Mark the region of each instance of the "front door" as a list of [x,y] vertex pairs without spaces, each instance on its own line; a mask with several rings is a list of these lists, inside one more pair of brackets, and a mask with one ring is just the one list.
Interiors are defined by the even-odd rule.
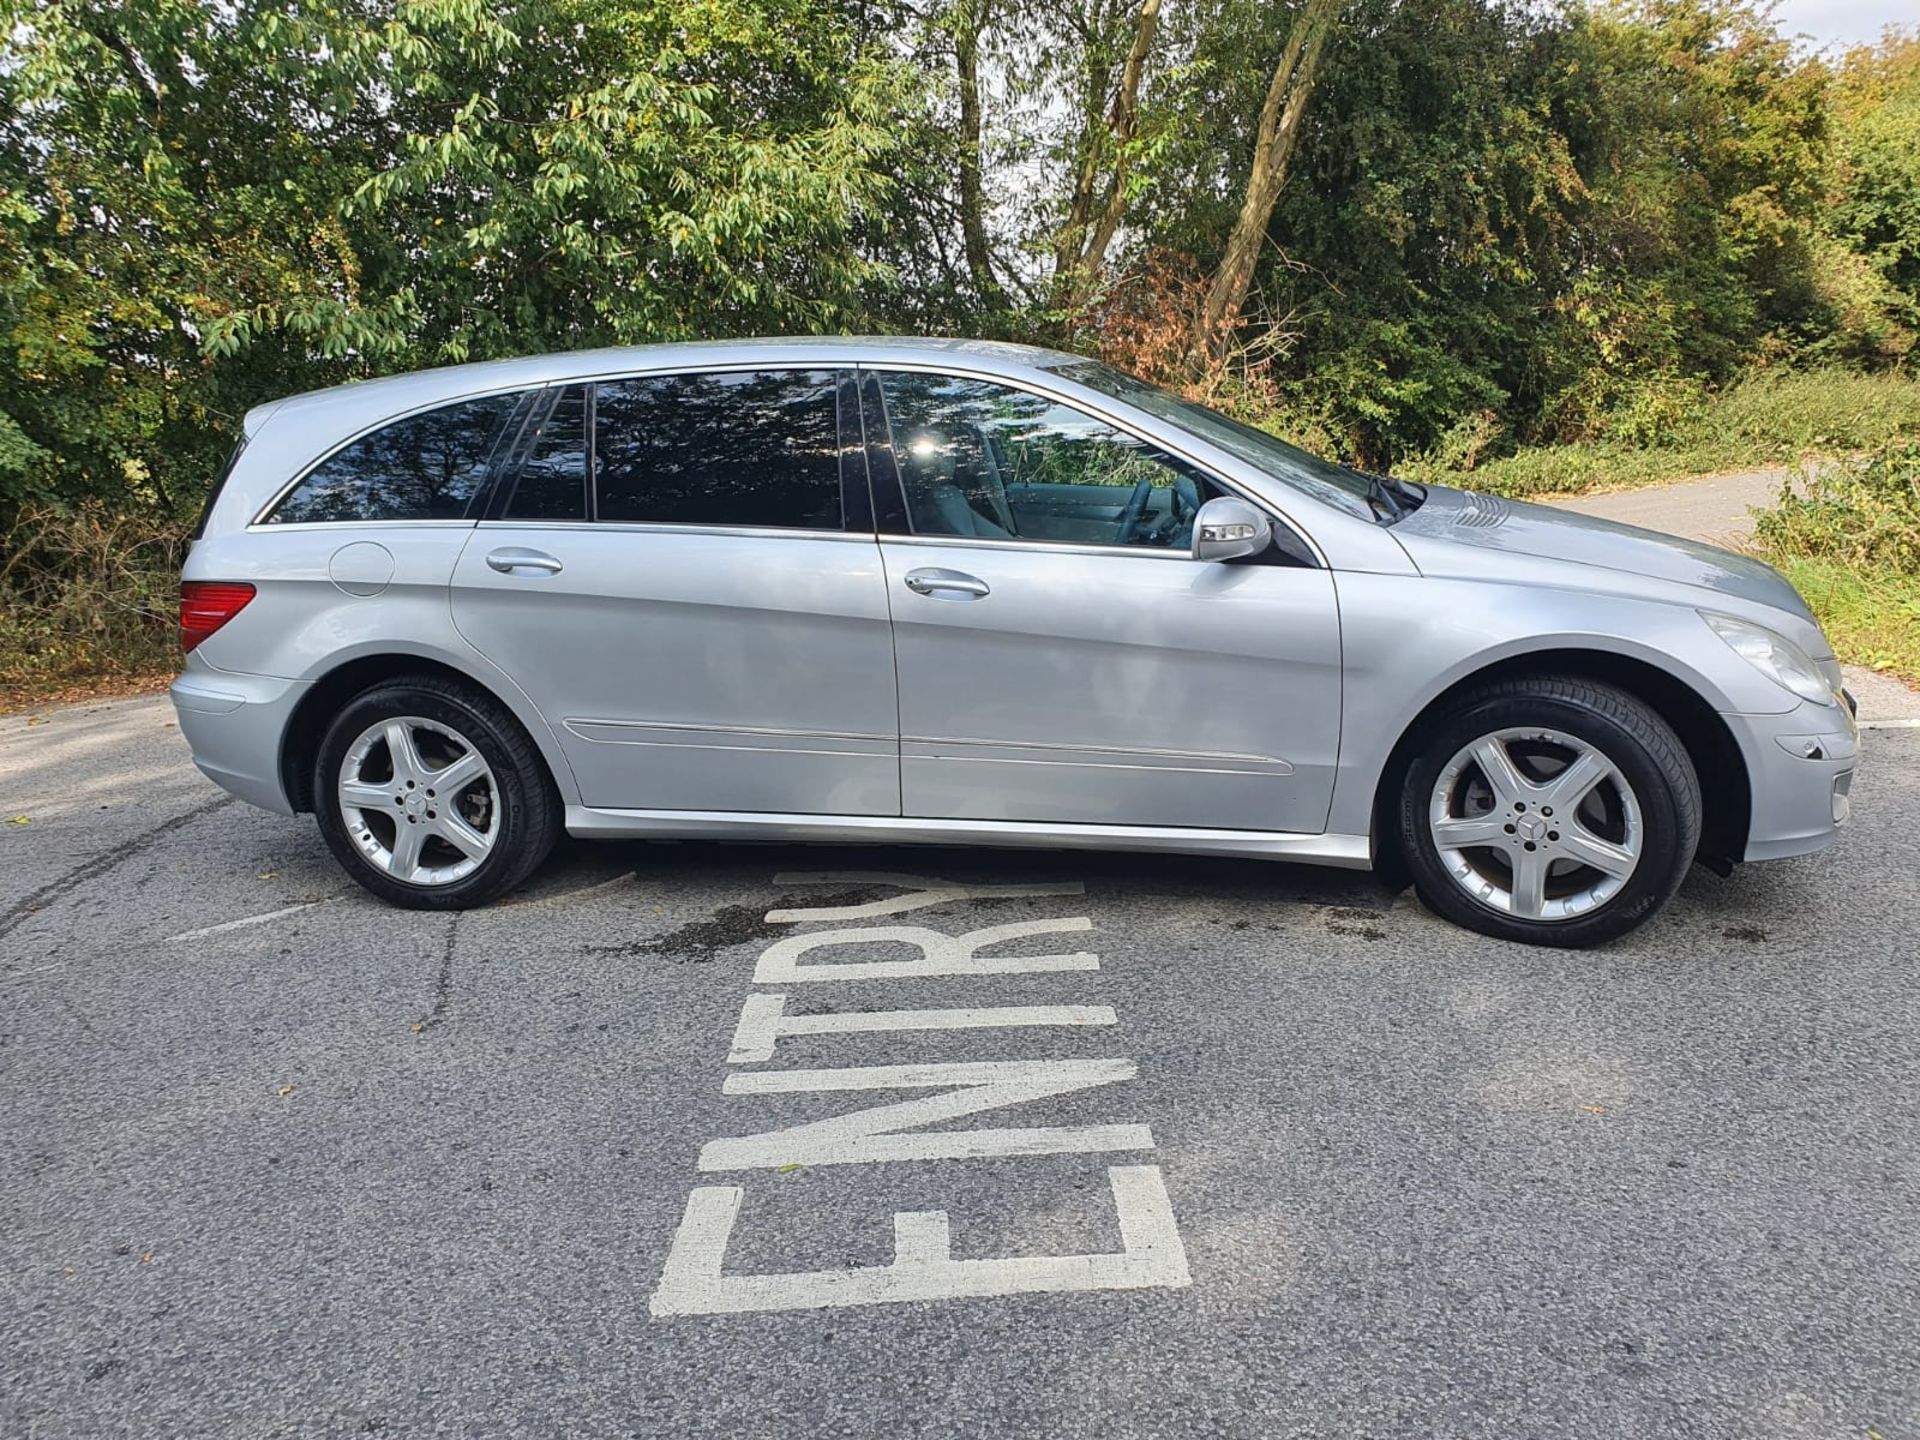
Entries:
[[[464,636],[520,685],[558,733],[585,804],[593,808],[863,815],[898,815],[897,714],[887,600],[877,541],[867,530],[865,484],[843,490],[838,427],[839,377],[829,370],[761,370],[646,376],[565,387],[549,397],[512,477],[462,553],[453,578],[454,620]],[[845,496],[857,496],[851,526]]]
[[1051,397],[983,379],[907,371],[872,371],[862,383],[871,428],[885,431],[873,482],[883,502],[897,485],[906,517],[880,538],[892,611],[899,690],[903,814],[909,816],[1321,833],[1326,825],[1340,733],[1340,642],[1334,586],[1328,571],[1281,549],[1245,563],[1215,564],[1190,559],[1192,515],[1219,483],[1121,428]]

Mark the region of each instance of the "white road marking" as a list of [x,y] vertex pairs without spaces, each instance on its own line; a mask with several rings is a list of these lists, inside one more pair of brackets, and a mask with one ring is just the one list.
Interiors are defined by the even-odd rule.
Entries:
[[724,1095],[763,1095],[957,1086],[939,1094],[861,1109],[760,1134],[715,1140],[702,1147],[699,1170],[770,1169],[792,1164],[813,1165],[1151,1149],[1154,1145],[1149,1127],[1137,1124],[1003,1128],[904,1134],[903,1129],[948,1121],[983,1111],[1134,1079],[1138,1068],[1130,1059],[1095,1059],[933,1063],[837,1069],[731,1073],[722,1085]]
[[745,1192],[738,1186],[696,1187],[691,1193],[649,1310],[656,1316],[735,1313],[1104,1289],[1181,1288],[1192,1284],[1186,1257],[1158,1166],[1121,1166],[1108,1169],[1123,1249],[1117,1253],[952,1260],[949,1220],[944,1210],[895,1214],[895,1260],[889,1265],[844,1270],[752,1275],[724,1275],[721,1268]]
[[1077,881],[1053,883],[977,885],[889,872],[861,871],[827,871],[819,872],[784,872],[774,875],[775,885],[881,884],[899,887],[911,893],[849,905],[771,910],[765,918],[768,923],[800,923],[864,919],[903,913],[963,900],[1035,897],[1078,896],[1084,894],[1084,883]]
[[1857,721],[1859,729],[1901,729],[1920,728],[1920,718],[1888,718],[1884,719]]
[[[1098,970],[1098,956],[1085,952],[1031,956],[977,956],[977,949],[1026,936],[1090,931],[1093,927],[1089,917],[1019,922],[984,928],[953,937],[925,927],[903,926],[835,930],[781,939],[761,954],[752,983],[766,985],[802,982],[916,978],[953,975],[991,975]],[[801,965],[801,957],[814,950],[853,944],[910,944],[922,950],[921,959]]]
[[[742,1186],[696,1186],[691,1192],[650,1306],[653,1315],[716,1314],[1048,1292],[1190,1286],[1186,1256],[1158,1166],[1108,1166],[1122,1248],[1116,1253],[954,1260],[951,1222],[945,1210],[903,1211],[894,1215],[894,1259],[882,1266],[783,1274],[723,1275],[726,1251],[746,1193]],[[903,1064],[825,1069],[731,1071],[721,1087],[729,1097],[910,1090],[933,1092],[759,1133],[713,1140],[701,1149],[701,1172],[1153,1149],[1152,1131],[1143,1124],[927,1129],[983,1112],[1135,1079],[1138,1065],[1128,1058]],[[1091,931],[1092,919],[1082,916],[1001,924],[952,935],[912,924],[838,929],[778,939],[758,957],[754,985],[1099,971],[1100,957],[1089,952],[1015,956],[981,955],[981,950],[1017,939]],[[780,1040],[794,1036],[1118,1024],[1111,1006],[981,1006],[789,1015],[784,992],[746,996],[727,1061],[733,1066],[773,1061]],[[779,873],[780,885],[859,883],[895,885],[907,893],[854,905],[778,909],[765,915],[772,924],[873,919],[958,901],[1085,893],[1081,885],[972,886],[885,871]],[[809,961],[815,951],[874,944],[918,950],[907,960]]]
[[342,897],[334,896],[316,901],[304,902],[272,911],[197,929],[167,937],[167,943],[197,939],[271,922],[296,913],[334,902]]
[[746,999],[728,1059],[733,1065],[772,1061],[777,1040],[790,1036],[916,1030],[946,1030],[1007,1027],[1116,1025],[1118,1017],[1112,1007],[1095,1005],[982,1007],[786,1015],[784,994],[753,994]]

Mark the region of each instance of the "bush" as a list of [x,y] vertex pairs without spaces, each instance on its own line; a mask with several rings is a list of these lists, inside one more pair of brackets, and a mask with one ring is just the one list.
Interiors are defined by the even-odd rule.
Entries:
[[184,526],[144,514],[117,515],[98,504],[73,510],[31,509],[20,514],[0,545],[0,701],[27,699],[73,688],[143,679],[178,669],[177,584],[186,543]]
[[1875,374],[1829,369],[1761,371],[1703,401],[1681,384],[1638,389],[1600,438],[1491,456],[1452,433],[1432,451],[1398,468],[1409,478],[1459,484],[1518,497],[1601,488],[1625,488],[1720,471],[1788,465],[1809,455],[1831,455],[1876,449],[1920,432],[1920,381],[1898,371]]
[[1867,457],[1818,465],[1806,472],[1800,489],[1787,488],[1775,508],[1762,513],[1756,521],[1756,540],[1769,554],[1782,558],[1826,559],[1842,562],[1862,575],[1888,571],[1907,576],[1920,576],[1920,439],[1909,439],[1887,446]]

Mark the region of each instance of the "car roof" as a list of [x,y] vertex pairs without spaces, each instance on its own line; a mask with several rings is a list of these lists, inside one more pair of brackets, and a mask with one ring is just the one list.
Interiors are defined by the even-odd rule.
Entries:
[[469,395],[623,372],[677,368],[683,365],[735,366],[765,360],[784,366],[812,364],[842,366],[884,361],[946,359],[976,371],[1013,376],[1083,359],[1066,352],[1007,342],[958,338],[914,337],[820,337],[755,338],[642,345],[562,352],[434,368],[302,393],[256,406],[245,417],[246,434],[253,435],[269,417],[283,411],[313,419],[325,409],[343,436],[385,418]]

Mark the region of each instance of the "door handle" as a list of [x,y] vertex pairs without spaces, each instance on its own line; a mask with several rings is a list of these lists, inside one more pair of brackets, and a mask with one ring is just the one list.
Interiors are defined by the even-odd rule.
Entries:
[[563,564],[558,558],[536,550],[520,547],[507,547],[491,551],[486,557],[486,562],[493,570],[505,574],[527,571],[555,574],[563,570]]
[[944,592],[954,596],[964,595],[974,598],[986,597],[991,589],[982,579],[957,571],[936,568],[911,570],[904,577],[905,586],[916,594],[929,596]]

